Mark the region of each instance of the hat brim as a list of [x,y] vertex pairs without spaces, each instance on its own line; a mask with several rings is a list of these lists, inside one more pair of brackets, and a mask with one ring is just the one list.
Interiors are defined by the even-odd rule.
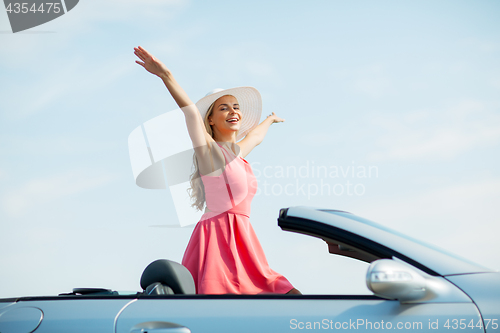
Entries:
[[215,92],[200,99],[196,104],[203,120],[211,104],[221,97],[227,95],[232,95],[237,99],[242,115],[242,121],[236,139],[238,141],[246,136],[252,129],[258,125],[261,117],[262,109],[262,101],[261,96],[257,89],[250,87],[236,87]]

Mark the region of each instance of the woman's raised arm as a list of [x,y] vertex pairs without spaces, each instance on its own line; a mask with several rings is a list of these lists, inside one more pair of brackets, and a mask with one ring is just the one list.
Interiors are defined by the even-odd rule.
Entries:
[[238,142],[241,150],[241,154],[243,158],[247,156],[255,147],[261,143],[266,135],[269,128],[271,124],[275,123],[284,122],[285,120],[279,117],[278,117],[273,111],[271,115],[270,115],[262,122],[248,133],[242,141]]
[[[149,72],[161,78],[174,100],[184,113],[187,127],[193,146],[196,150],[197,155],[200,166],[200,170],[205,171],[208,160],[211,157],[210,152],[210,147],[214,140],[207,132],[202,118],[195,104],[192,102],[187,94],[177,82],[168,68],[164,64],[143,48],[140,46],[134,49],[134,53],[141,61],[136,61],[136,63],[142,66]],[[213,166],[212,160],[209,165]],[[213,171],[213,167],[209,168]],[[205,149],[207,146],[209,149]]]

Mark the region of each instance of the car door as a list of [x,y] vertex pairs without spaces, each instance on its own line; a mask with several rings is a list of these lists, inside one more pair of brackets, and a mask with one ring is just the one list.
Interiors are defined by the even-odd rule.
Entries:
[[61,333],[65,332],[78,333],[85,333],[89,332],[98,333],[114,333],[115,319],[120,310],[125,307],[130,302],[134,300],[134,296],[107,296],[103,297],[95,296],[54,296],[52,297],[26,297],[18,299],[15,303],[0,309],[0,332],[5,333],[11,332],[14,333],[29,332],[44,333]]
[[[407,304],[366,294],[347,295],[327,294],[281,295],[179,295],[141,296],[126,307],[120,314],[117,321],[116,332],[214,332],[288,332],[298,330],[347,330],[376,331],[383,329],[434,331],[461,326],[461,332],[467,331],[482,332],[474,326],[481,320],[476,307],[466,295],[443,278],[438,278],[444,285],[454,289],[455,294],[448,293],[447,298],[435,299],[424,302]],[[364,279],[366,272],[358,272]],[[473,322],[473,328],[464,326]],[[324,273],[319,270],[310,275]]]
[[[227,332],[289,332],[297,330],[342,330],[377,331],[382,329],[413,330],[432,332],[447,330],[446,325],[457,328],[462,324],[460,332],[482,332],[478,328],[465,326],[472,321],[476,325],[481,319],[479,313],[473,303],[434,303],[402,304],[398,301],[381,299],[375,296],[361,295],[264,295],[260,296],[214,295],[173,296],[142,297],[127,306],[117,318],[116,333],[143,332]],[[176,324],[171,327],[158,325],[156,331],[153,324],[158,322]],[[189,330],[179,330],[182,326]]]

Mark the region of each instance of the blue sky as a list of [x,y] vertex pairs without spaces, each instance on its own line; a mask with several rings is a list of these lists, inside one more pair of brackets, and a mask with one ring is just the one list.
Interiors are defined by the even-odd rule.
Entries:
[[[259,174],[260,194],[253,200],[251,220],[273,269],[287,276],[300,291],[319,293],[363,293],[366,265],[328,255],[322,241],[281,231],[275,222],[280,208],[299,205],[333,208],[351,212],[442,247],[493,269],[499,269],[499,258],[500,140],[500,4],[496,1],[255,1],[251,2],[163,0],[133,1],[104,0],[96,2],[82,0],[72,11],[52,22],[12,35],[5,11],[0,11],[0,138],[2,150],[0,161],[0,297],[57,294],[78,287],[101,287],[119,290],[139,290],[139,276],[148,263],[160,257],[180,261],[192,229],[149,227],[175,223],[175,212],[168,191],[141,189],[134,184],[126,138],[135,127],[176,107],[161,81],[134,63],[133,47],[140,44],[164,62],[194,101],[216,87],[254,86],[263,94],[263,117],[273,111],[287,122],[273,125],[266,139],[247,159]],[[280,167],[308,168],[377,168],[370,178],[349,174],[333,177],[279,175]],[[342,195],[313,193],[322,182],[347,189]],[[309,192],[278,193],[289,184],[295,189],[303,184]],[[347,182],[364,192],[348,195]]]

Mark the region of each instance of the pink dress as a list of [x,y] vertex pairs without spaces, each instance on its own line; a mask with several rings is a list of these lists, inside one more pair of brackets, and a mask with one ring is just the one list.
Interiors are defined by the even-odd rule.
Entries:
[[257,182],[249,163],[241,157],[235,157],[232,153],[221,147],[226,160],[226,167],[220,176],[202,176],[205,192],[207,206],[210,212],[205,213],[195,227],[185,252],[182,263],[191,273],[195,282],[197,294],[241,294],[286,293],[294,288],[287,279],[270,268],[266,259],[264,252],[250,223],[249,218],[251,201],[257,190]]

